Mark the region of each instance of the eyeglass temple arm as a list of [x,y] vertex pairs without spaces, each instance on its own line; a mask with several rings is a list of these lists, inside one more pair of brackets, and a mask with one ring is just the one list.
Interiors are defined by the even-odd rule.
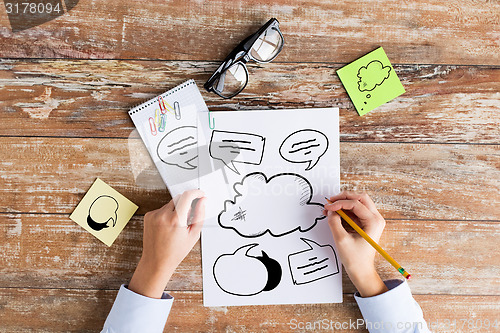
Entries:
[[228,68],[233,65],[234,61],[228,61],[232,59],[227,59],[223,62],[222,62],[209,79],[204,85],[204,87],[207,91],[211,91],[213,88],[214,83],[219,76]]

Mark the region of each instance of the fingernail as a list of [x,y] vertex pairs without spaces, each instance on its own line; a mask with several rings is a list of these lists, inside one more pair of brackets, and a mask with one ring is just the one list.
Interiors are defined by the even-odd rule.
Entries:
[[333,212],[329,210],[328,209],[327,216],[330,217],[333,213]]

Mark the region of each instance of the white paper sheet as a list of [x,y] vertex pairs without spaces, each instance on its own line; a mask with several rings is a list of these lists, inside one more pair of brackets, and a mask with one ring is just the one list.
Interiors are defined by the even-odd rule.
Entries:
[[207,217],[202,233],[203,292],[205,306],[323,303],[342,302],[341,264],[326,219],[322,214],[322,207],[328,197],[338,193],[340,185],[339,162],[339,129],[338,108],[319,109],[212,112],[215,123],[215,130],[209,129],[207,113],[200,113],[198,128],[200,167],[200,187],[207,196]]

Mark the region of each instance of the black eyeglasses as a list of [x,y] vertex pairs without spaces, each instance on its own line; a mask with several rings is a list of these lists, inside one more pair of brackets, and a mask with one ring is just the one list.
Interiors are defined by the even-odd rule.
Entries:
[[272,18],[255,33],[244,40],[227,56],[223,62],[204,85],[205,89],[210,92],[214,92],[221,97],[226,99],[234,97],[238,94],[245,88],[248,81],[248,72],[246,64],[250,59],[260,63],[264,63],[272,61],[278,55],[282,49],[284,44],[284,39],[279,27],[279,23],[276,18]]

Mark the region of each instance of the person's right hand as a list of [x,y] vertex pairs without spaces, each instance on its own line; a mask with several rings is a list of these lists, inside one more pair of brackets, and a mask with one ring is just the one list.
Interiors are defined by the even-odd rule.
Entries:
[[356,223],[376,242],[378,242],[385,227],[385,220],[378,211],[374,203],[366,193],[360,193],[345,191],[330,198],[331,204],[326,204],[324,213],[328,216],[328,222],[342,262],[350,279],[358,290],[362,297],[367,297],[377,295],[387,291],[387,288],[379,276],[375,269],[374,262],[376,251],[371,245],[354,230],[347,231],[342,224],[341,218],[335,211],[342,209]]

